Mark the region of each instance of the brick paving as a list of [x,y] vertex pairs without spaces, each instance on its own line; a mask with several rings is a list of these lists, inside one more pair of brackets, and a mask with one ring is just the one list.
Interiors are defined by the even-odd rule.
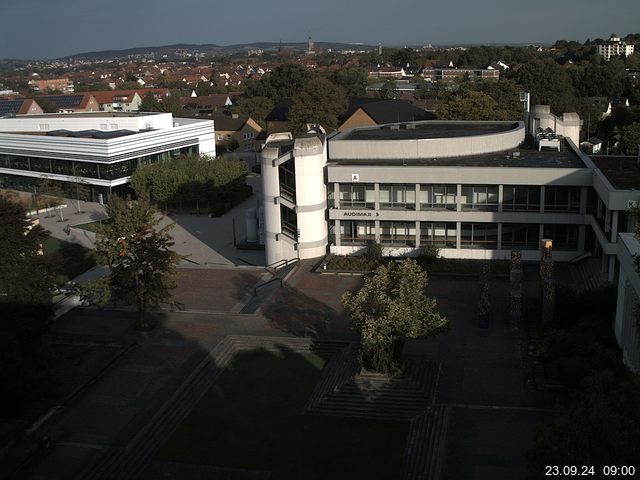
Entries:
[[[230,334],[307,336],[352,340],[354,336],[340,303],[342,292],[358,288],[363,277],[323,275],[310,272],[311,263],[303,262],[284,288],[275,290],[261,309],[261,315],[237,315],[230,313],[261,278],[262,272],[255,270],[192,270],[180,279],[176,296],[190,310],[202,310],[216,315],[165,311],[155,315],[161,326],[149,335],[136,337],[140,344],[54,422],[51,430],[54,446],[25,478],[55,480],[73,477],[93,462],[105,448],[124,447],[142,429],[216,344]],[[541,405],[541,399],[527,391],[522,371],[521,334],[509,332],[507,323],[508,293],[506,280],[491,280],[492,314],[490,328],[482,329],[476,326],[477,280],[433,277],[428,294],[437,297],[440,309],[450,320],[452,329],[436,338],[408,343],[406,354],[429,355],[443,363],[436,402],[451,407],[445,445],[437,445],[443,463],[442,478],[521,478],[524,467],[521,451],[529,443],[534,427],[549,420],[549,413],[533,408]],[[80,310],[63,318],[54,328],[69,333],[135,336],[133,312]]]

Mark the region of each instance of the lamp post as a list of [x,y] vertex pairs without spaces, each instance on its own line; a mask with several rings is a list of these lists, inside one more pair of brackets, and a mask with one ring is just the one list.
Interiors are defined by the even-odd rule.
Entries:
[[555,294],[555,283],[553,279],[554,265],[552,254],[553,240],[548,238],[541,239],[541,246],[540,274],[542,285],[542,322],[549,323],[553,321],[554,314]]

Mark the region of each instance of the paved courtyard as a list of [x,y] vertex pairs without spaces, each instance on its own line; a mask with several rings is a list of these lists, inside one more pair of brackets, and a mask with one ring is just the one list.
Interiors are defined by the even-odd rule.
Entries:
[[[240,305],[252,295],[253,286],[262,280],[264,271],[250,268],[198,269],[184,270],[175,293],[185,310],[172,312],[165,310],[155,315],[161,326],[150,334],[142,336],[134,331],[135,314],[125,311],[77,310],[59,320],[54,327],[59,333],[134,339],[137,343],[77,398],[51,419],[45,426],[54,440],[52,447],[29,473],[28,478],[52,480],[75,477],[109,452],[127,447],[135,436],[146,428],[174,394],[187,386],[189,377],[209,355],[212,348],[228,335],[279,336],[306,336],[325,339],[355,339],[340,302],[343,291],[357,289],[363,277],[311,273],[312,262],[304,262],[289,277],[283,288],[275,288],[265,300],[257,314],[237,314]],[[476,323],[478,287],[476,278],[434,277],[430,281],[429,294],[436,297],[441,311],[451,322],[451,330],[433,339],[412,341],[407,344],[407,353],[430,355],[443,364],[435,400],[437,405],[446,405],[446,426],[439,449],[442,479],[522,478],[526,472],[522,452],[529,445],[536,426],[550,420],[549,399],[529,390],[523,368],[523,333],[509,331],[507,324],[507,279],[491,279],[492,314],[490,328],[479,328]]]

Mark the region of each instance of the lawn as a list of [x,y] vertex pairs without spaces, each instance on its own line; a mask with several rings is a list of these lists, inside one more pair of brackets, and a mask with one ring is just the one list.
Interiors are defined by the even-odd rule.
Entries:
[[76,225],[74,225],[74,228],[77,228],[85,230],[92,232],[97,232],[97,229],[104,223],[108,223],[110,219],[106,219],[101,221],[96,221],[88,223]]
[[56,273],[55,280],[58,285],[62,284],[72,279],[88,270],[96,265],[93,251],[76,244],[49,237],[42,245],[44,255],[52,257]]
[[398,479],[409,425],[408,422],[302,415],[303,408],[319,379],[326,360],[317,355],[286,352],[271,353],[259,350],[237,354],[229,368],[220,376],[157,454],[155,460],[270,471],[273,479]]

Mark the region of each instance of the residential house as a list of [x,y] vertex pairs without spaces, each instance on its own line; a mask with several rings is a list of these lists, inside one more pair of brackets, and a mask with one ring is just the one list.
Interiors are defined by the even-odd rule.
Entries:
[[76,94],[71,94],[45,95],[38,97],[46,100],[56,105],[58,110],[57,113],[74,113],[97,112],[99,111],[99,105],[94,96],[89,93],[80,93]]
[[351,128],[405,122],[409,122],[435,119],[435,115],[426,111],[403,100],[391,99],[383,100],[376,98],[365,98],[351,97],[349,100],[349,106],[342,123],[338,128],[338,131],[343,131]]
[[6,100],[0,100],[0,116],[30,115],[39,114],[43,114],[44,112],[34,99],[10,99]]
[[182,99],[183,106],[184,106],[187,116],[196,116],[200,117],[205,116],[212,116],[218,112],[227,109],[233,105],[230,94],[213,94],[209,95],[192,97],[186,97]]
[[230,141],[234,139],[238,142],[240,151],[257,151],[257,140],[258,134],[262,131],[262,127],[249,116],[235,113],[231,114],[223,113],[219,113],[212,117],[214,122],[216,138],[216,147],[219,149],[228,147]]
[[63,78],[47,79],[31,79],[28,83],[32,88],[35,92],[41,92],[45,93],[48,91],[60,91],[64,93],[74,93],[74,85],[72,81],[71,82],[67,76]]

